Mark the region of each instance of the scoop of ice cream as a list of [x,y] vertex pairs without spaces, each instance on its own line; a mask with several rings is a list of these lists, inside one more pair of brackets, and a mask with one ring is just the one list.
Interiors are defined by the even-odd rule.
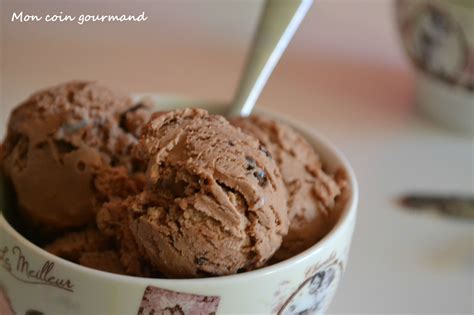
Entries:
[[93,227],[87,227],[82,230],[68,233],[58,238],[44,248],[44,249],[52,254],[74,262],[78,262],[80,258],[84,253],[93,252],[97,252],[109,250],[113,247],[113,239],[105,235]]
[[245,134],[231,125],[223,117],[210,115],[204,110],[186,109],[156,115],[146,127],[139,148],[145,160],[149,161],[147,172],[147,187],[140,195],[129,199],[129,219],[130,229],[140,250],[152,266],[167,277],[193,277],[230,274],[263,266],[279,247],[283,236],[288,231],[288,214],[285,188],[278,167],[254,137]]
[[130,227],[129,214],[130,204],[133,199],[134,198],[130,197],[125,199],[115,199],[109,202],[103,204],[96,217],[97,226],[103,235],[114,238],[115,240],[117,250],[118,258],[125,273],[129,275],[147,277],[152,276],[152,269],[138,250],[138,246],[132,233]]
[[147,118],[147,110],[143,104],[134,105],[129,98],[114,92],[95,83],[85,82],[69,82],[34,94],[14,110],[9,121],[7,134],[0,155],[3,171],[13,184],[16,192],[20,210],[26,219],[51,230],[63,229],[81,226],[93,220],[96,210],[96,202],[111,197],[103,195],[104,185],[98,188],[95,181],[112,182],[117,176],[117,172],[126,174],[144,167],[129,154],[137,141],[137,136],[140,131],[139,124]]
[[79,264],[83,266],[103,271],[119,274],[126,274],[123,267],[116,252],[112,250],[107,251],[91,252],[84,253],[79,259]]
[[328,233],[333,224],[331,213],[336,199],[341,193],[340,185],[334,180],[333,176],[325,172],[319,157],[310,144],[298,133],[289,126],[262,116],[252,116],[248,118],[239,118],[231,120],[232,124],[239,127],[245,132],[254,136],[259,140],[276,162],[281,172],[288,194],[288,202],[290,225],[288,234],[284,237],[281,249],[275,254],[274,261],[286,259],[310,247]]
[[78,231],[67,233],[59,237],[45,247],[45,250],[57,256],[71,261],[87,267],[100,270],[114,273],[125,274],[126,272],[115,249],[114,239],[102,233],[94,226],[90,226]]

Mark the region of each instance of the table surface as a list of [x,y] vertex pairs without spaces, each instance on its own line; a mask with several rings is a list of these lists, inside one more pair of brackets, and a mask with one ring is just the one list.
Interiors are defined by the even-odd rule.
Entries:
[[[342,1],[331,4],[323,1],[321,11],[330,13],[336,4],[352,10],[355,17],[346,19],[347,25],[333,31],[341,36],[351,29],[354,36],[361,31],[374,33],[364,34],[366,47],[354,47],[354,40],[340,41],[320,36],[315,43],[322,45],[313,49],[300,49],[298,45],[309,40],[302,35],[311,33],[311,27],[328,28],[331,22],[327,19],[315,20],[318,13],[311,13],[308,20],[275,71],[257,105],[286,115],[307,124],[333,141],[345,154],[353,166],[360,185],[360,201],[355,232],[348,267],[329,313],[473,313],[474,249],[473,223],[400,209],[395,200],[403,193],[410,191],[474,194],[474,139],[446,130],[415,113],[413,75],[401,52],[392,53],[399,46],[390,25],[379,17],[376,21],[381,27],[369,25],[364,21],[365,11],[387,12],[387,4],[381,5],[373,1],[361,1],[358,6]],[[167,40],[166,45],[144,42],[125,45],[119,40],[99,42],[84,40],[80,41],[31,39],[26,48],[24,41],[11,37],[3,41],[2,96],[0,136],[4,134],[5,122],[12,107],[36,89],[73,78],[93,78],[112,86],[135,92],[154,91],[229,102],[235,89],[244,59],[246,46],[210,45],[192,49],[192,42]],[[387,60],[377,60],[385,50],[389,51]],[[370,52],[378,56],[368,61]]]

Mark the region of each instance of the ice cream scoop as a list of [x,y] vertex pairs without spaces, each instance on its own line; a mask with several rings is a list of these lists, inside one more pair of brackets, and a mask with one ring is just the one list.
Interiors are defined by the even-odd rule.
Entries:
[[146,120],[147,110],[140,104],[133,104],[129,98],[92,82],[70,82],[37,92],[15,109],[11,115],[8,126],[7,135],[3,143],[0,158],[3,172],[12,183],[16,192],[19,208],[25,219],[48,230],[59,230],[82,226],[94,220],[98,201],[107,200],[107,192],[121,193],[120,189],[106,188],[104,184],[119,181],[125,189],[124,193],[135,188],[133,183],[127,184],[129,174],[141,168],[140,162],[130,157],[130,153],[137,140],[139,129],[137,121]]
[[152,266],[165,276],[179,278],[230,274],[263,266],[279,247],[288,229],[288,213],[285,187],[276,164],[255,138],[240,131],[221,116],[210,115],[204,110],[186,109],[155,115],[147,125],[139,146],[143,159],[148,161],[147,185],[144,191],[136,197],[128,200],[129,210],[128,223],[140,250]]
[[341,189],[344,184],[342,177],[338,178],[339,182],[331,175],[325,172],[321,161],[311,145],[305,140],[303,136],[287,125],[266,117],[254,115],[247,118],[235,118],[230,120],[234,125],[239,127],[245,132],[256,137],[272,156],[281,171],[288,195],[288,202],[290,225],[288,234],[284,237],[281,249],[275,254],[274,261],[282,260],[290,257],[308,248],[324,236],[332,227],[332,221],[331,212],[334,207],[336,199],[341,193]]

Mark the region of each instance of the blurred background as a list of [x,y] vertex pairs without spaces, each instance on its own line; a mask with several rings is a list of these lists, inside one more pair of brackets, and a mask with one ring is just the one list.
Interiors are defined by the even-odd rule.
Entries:
[[[220,1],[216,0],[169,0],[132,2],[102,1],[65,1],[49,2],[3,0],[2,48],[4,105],[9,109],[36,89],[74,78],[98,80],[110,86],[133,92],[160,92],[221,101],[230,101],[236,89],[257,22],[263,1],[249,0]],[[350,116],[349,108],[353,108],[354,114],[362,115],[351,92],[362,98],[378,99],[387,90],[392,93],[390,102],[409,97],[410,75],[405,71],[408,67],[398,41],[391,1],[337,1],[317,1],[304,21],[265,90],[259,103],[276,109],[299,108],[289,104],[304,103],[302,107],[310,106],[322,108],[337,103],[346,108],[340,112]],[[140,14],[144,10],[149,18],[145,23],[99,23],[79,25],[74,23],[11,23],[11,14],[19,11],[40,15],[63,12],[71,15],[116,13]],[[299,118],[306,117],[297,113],[292,114]]]
[[[268,83],[257,105],[288,116],[308,125],[334,142],[345,154],[354,167],[359,180],[361,196],[358,218],[349,264],[329,313],[440,313],[463,314],[473,312],[474,239],[472,222],[413,213],[402,209],[394,202],[400,195],[411,191],[474,194],[474,145],[471,137],[449,131],[416,114],[414,108],[414,73],[402,48],[396,27],[393,1],[384,0],[316,0]],[[235,92],[258,19],[263,1],[251,0],[61,1],[1,0],[1,94],[0,137],[4,135],[6,122],[11,109],[35,90],[73,79],[97,80],[107,85],[131,92],[154,92],[230,103]],[[144,11],[149,20],[142,23],[97,23],[80,25],[73,23],[11,23],[12,13],[21,11],[30,14],[64,13],[71,14],[139,14]]]

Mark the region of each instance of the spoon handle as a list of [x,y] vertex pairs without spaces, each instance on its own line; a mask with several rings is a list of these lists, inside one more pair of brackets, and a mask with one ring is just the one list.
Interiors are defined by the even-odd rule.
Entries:
[[251,114],[256,101],[273,70],[307,12],[311,6],[313,0],[267,0],[265,4],[259,24],[258,30],[251,49],[248,61],[235,98],[229,112],[229,116],[247,116]]
[[459,218],[474,219],[474,196],[441,195],[435,194],[422,194],[416,193],[403,196],[399,201],[401,205],[409,209],[421,211],[426,211],[431,210],[443,215]]

